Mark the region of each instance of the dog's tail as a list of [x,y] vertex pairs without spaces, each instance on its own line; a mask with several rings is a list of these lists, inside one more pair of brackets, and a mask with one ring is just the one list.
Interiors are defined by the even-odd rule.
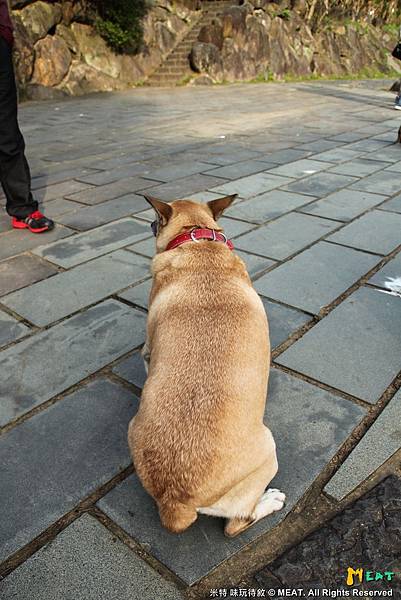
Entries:
[[196,521],[197,517],[197,513],[195,509],[184,504],[176,500],[164,498],[158,502],[159,514],[163,526],[173,533],[180,533],[187,529],[190,525]]

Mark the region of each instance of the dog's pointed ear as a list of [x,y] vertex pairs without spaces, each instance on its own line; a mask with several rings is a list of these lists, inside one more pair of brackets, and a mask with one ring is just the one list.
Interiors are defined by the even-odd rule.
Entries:
[[231,195],[213,200],[208,202],[207,205],[211,211],[214,219],[217,220],[222,214],[232,203],[234,201],[238,194],[233,194],[235,195]]
[[156,198],[150,195],[143,194],[144,198],[149,202],[161,219],[163,226],[167,223],[170,218],[172,214],[172,209],[171,205]]

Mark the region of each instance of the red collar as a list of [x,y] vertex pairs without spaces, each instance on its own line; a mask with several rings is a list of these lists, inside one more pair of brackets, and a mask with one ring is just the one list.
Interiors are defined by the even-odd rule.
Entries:
[[184,233],[179,235],[169,242],[165,250],[170,250],[175,248],[186,242],[191,242],[189,241],[197,242],[201,240],[206,240],[219,241],[224,242],[232,251],[234,247],[232,242],[222,233],[212,229],[194,229],[190,232]]

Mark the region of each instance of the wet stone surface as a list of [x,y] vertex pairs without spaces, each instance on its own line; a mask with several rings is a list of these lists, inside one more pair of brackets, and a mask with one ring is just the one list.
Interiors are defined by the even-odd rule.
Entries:
[[[126,92],[20,105],[19,118],[26,141],[35,194],[44,212],[56,220],[56,229],[41,236],[13,229],[4,209],[0,221],[0,551],[3,560],[16,552],[31,556],[0,581],[1,600],[122,600],[174,600],[181,595],[170,577],[181,579],[180,589],[210,574],[210,588],[227,559],[237,557],[234,573],[224,565],[226,580],[239,581],[260,537],[272,535],[276,556],[282,549],[274,528],[278,525],[293,539],[294,533],[286,518],[307,493],[313,499],[310,513],[298,515],[310,525],[319,503],[335,502],[358,489],[366,478],[379,475],[401,446],[399,434],[399,400],[401,297],[385,294],[387,282],[401,278],[401,146],[393,144],[399,123],[388,94],[389,82],[365,81],[180,87],[173,89],[137,88]],[[287,506],[233,540],[224,537],[222,520],[203,516],[184,534],[175,536],[162,529],[155,505],[134,475],[128,476],[127,428],[146,378],[140,350],[144,340],[155,241],[149,228],[155,214],[141,194],[145,192],[167,201],[183,197],[205,202],[233,192],[240,196],[219,221],[246,265],[267,312],[274,355],[265,417],[277,441],[280,471],[272,484],[287,492]],[[391,478],[306,542],[259,574],[256,587],[280,580],[283,585],[341,584],[346,561],[358,564],[365,557],[373,568],[393,567],[401,573],[399,538],[399,481]],[[371,406],[376,418],[358,444],[351,436]],[[318,478],[334,459],[337,468],[331,480]],[[54,534],[58,519],[74,519],[60,534]],[[88,515],[77,516],[76,508],[86,498]],[[391,402],[382,413],[377,402],[382,395]],[[106,493],[101,486],[117,476]],[[46,530],[38,549],[33,541]],[[351,444],[354,449],[346,460],[344,450]],[[125,530],[127,545],[116,539]]]

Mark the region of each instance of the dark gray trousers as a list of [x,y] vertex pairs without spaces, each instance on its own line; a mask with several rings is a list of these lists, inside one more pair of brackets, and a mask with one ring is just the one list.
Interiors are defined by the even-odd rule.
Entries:
[[17,114],[17,93],[12,58],[12,50],[6,41],[0,35],[0,181],[6,197],[6,209],[9,215],[22,218],[37,210],[38,204],[34,201],[31,191],[31,179],[29,167],[25,155],[25,143],[18,125]]

